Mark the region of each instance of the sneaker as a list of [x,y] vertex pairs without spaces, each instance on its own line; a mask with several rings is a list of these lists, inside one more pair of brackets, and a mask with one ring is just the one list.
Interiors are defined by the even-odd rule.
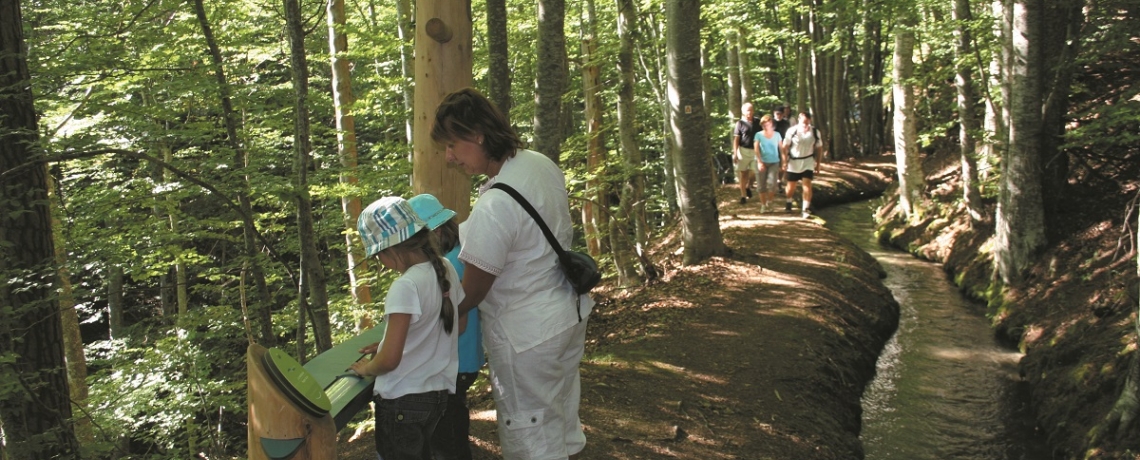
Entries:
[[747,199],[746,197],[741,197],[740,200],[740,204],[742,205],[746,203]]
[[769,212],[769,208],[767,204],[762,204],[760,210],[761,213],[765,213]]
[[747,198],[751,198],[753,197],[753,193],[750,187],[746,189]]
[[805,219],[806,219],[810,218],[811,214],[811,211],[809,210],[803,210],[802,214],[802,218]]
[[788,212],[792,212],[792,203],[790,202],[786,202],[785,205],[785,211]]

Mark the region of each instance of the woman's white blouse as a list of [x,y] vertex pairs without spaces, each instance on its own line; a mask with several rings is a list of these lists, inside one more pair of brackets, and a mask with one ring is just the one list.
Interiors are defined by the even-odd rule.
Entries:
[[484,185],[468,219],[460,225],[461,260],[497,277],[479,309],[481,322],[485,336],[499,323],[516,352],[525,351],[576,325],[580,319],[574,308],[579,308],[583,319],[587,317],[595,302],[587,295],[581,296],[581,303],[560,269],[555,252],[529,214],[505,191],[490,188],[494,183],[502,182],[516,189],[538,212],[564,249],[569,248],[573,232],[564,175],[550,159],[533,151],[521,150],[505,162],[499,173]]

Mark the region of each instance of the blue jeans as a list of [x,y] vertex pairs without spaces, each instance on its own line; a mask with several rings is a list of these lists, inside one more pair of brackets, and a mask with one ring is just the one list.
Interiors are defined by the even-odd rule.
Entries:
[[394,399],[375,398],[376,425],[375,432],[377,451],[383,460],[431,460],[429,442],[437,424],[446,409],[448,394],[447,389],[422,393],[410,394]]

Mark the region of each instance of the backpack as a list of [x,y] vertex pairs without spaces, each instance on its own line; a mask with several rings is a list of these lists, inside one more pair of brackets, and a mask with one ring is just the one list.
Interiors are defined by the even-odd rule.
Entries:
[[[801,157],[791,156],[789,152],[789,158],[795,160],[805,159],[810,158],[814,156],[814,142],[823,142],[818,133],[818,128],[813,125],[812,127],[813,141],[813,153],[810,155]],[[802,131],[799,128],[800,124],[795,127],[796,131],[792,137],[798,137]]]

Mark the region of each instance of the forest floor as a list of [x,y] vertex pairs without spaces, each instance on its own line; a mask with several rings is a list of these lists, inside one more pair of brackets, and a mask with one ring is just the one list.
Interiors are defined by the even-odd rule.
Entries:
[[[898,324],[898,305],[881,282],[882,269],[869,255],[824,228],[818,218],[802,219],[798,211],[761,213],[758,200],[739,205],[739,191],[731,184],[717,189],[721,230],[731,254],[692,266],[680,266],[680,240],[676,229],[658,241],[651,254],[664,275],[652,285],[629,288],[614,287],[608,280],[594,294],[599,303],[590,317],[582,373],[581,419],[589,442],[582,458],[645,459],[862,459],[862,448],[858,438],[861,420],[860,397],[873,372],[879,351]],[[875,197],[889,187],[894,167],[892,156],[866,163],[831,162],[815,182],[815,206]],[[484,375],[469,392],[472,446],[476,460],[499,458],[494,404]],[[341,432],[341,459],[375,459],[372,432]]]

